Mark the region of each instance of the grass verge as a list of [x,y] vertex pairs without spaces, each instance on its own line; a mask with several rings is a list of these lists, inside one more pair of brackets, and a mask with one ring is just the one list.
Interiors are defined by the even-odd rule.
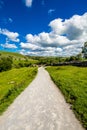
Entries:
[[64,66],[59,66],[61,67],[47,67],[47,70],[51,76],[51,77],[55,83],[60,89],[64,95],[67,102],[71,104],[71,107],[74,111],[78,119],[82,122],[83,126],[87,129],[87,69],[86,67],[82,68],[82,67]]
[[27,68],[26,67],[18,69],[13,69],[9,71],[3,72],[0,73],[0,116],[6,109],[14,100],[28,85],[34,78],[37,72],[37,68],[35,67],[31,67]]

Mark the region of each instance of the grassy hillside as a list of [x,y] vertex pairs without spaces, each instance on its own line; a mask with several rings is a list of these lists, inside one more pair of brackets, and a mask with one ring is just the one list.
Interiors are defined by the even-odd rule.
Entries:
[[10,56],[13,60],[13,68],[17,68],[24,67],[33,66],[33,65],[38,63],[38,60],[32,59],[32,57],[25,56],[18,53],[9,52],[1,51],[0,52],[0,57],[9,57]]
[[22,67],[24,68],[17,69],[13,69],[9,71],[3,72],[0,73],[0,114],[11,104],[16,97],[18,95],[22,92],[20,91],[23,91],[34,78],[37,72],[37,68],[35,67],[28,67],[30,68]]
[[5,56],[12,56],[16,58],[18,57],[19,58],[25,58],[25,56],[18,53],[12,52],[10,52],[0,51],[0,55]]
[[47,67],[47,69],[51,76],[53,80],[60,89],[64,95],[66,99],[66,101],[70,103],[71,105],[71,107],[74,111],[79,120],[80,120],[86,129],[87,129],[87,69],[86,67],[82,68],[80,67],[66,66],[63,66],[59,67]]

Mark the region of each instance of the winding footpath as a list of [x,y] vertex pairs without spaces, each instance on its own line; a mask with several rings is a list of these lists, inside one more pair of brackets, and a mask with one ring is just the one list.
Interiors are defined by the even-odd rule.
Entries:
[[51,79],[47,71],[42,67],[41,66],[38,70],[38,73],[36,77],[32,83],[18,96],[14,102],[3,115],[3,116],[0,117],[0,130],[84,130],[80,124],[75,117],[72,111],[69,106],[65,101],[60,91],[51,80]]

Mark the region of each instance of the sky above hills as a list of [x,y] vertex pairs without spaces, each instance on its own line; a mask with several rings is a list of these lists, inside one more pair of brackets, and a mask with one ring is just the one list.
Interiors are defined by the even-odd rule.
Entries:
[[87,1],[85,0],[72,0],[74,1],[66,0],[0,0],[0,50],[2,50],[14,52],[18,52],[22,54],[33,55],[38,56],[36,55],[45,56],[66,56],[75,55],[81,52],[82,47],[85,41],[87,41]]

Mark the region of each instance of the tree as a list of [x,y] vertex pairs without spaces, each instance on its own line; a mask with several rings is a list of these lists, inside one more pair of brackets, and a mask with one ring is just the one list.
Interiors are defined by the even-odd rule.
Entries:
[[76,55],[76,60],[80,61],[81,59],[82,61],[82,53],[80,53]]
[[0,72],[4,71],[9,70],[12,68],[12,64],[13,62],[12,57],[8,56],[10,57],[1,57],[0,60]]
[[86,58],[87,58],[87,41],[86,43],[85,41],[84,46],[82,49],[83,57]]

